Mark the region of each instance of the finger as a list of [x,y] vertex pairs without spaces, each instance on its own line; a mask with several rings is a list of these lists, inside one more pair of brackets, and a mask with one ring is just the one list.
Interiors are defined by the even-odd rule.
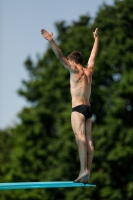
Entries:
[[54,33],[50,32],[50,35],[53,36],[53,34]]
[[41,33],[44,33],[44,29],[41,29]]
[[44,30],[46,29],[41,29],[41,33],[42,31],[43,33],[48,31]]
[[95,30],[96,34],[98,32],[98,28],[96,28]]

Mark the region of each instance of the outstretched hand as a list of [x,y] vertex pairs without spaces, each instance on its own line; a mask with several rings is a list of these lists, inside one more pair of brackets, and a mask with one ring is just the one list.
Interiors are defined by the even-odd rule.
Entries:
[[93,32],[93,34],[94,38],[98,37],[98,27],[97,29],[96,27],[95,32]]
[[49,41],[50,41],[54,38],[52,38],[53,34],[52,32],[48,32],[44,29],[41,29],[41,33],[44,38]]

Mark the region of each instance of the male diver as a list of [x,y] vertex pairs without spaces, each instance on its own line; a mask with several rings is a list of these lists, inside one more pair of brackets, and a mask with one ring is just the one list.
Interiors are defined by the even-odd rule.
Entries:
[[71,123],[78,147],[80,162],[80,172],[78,178],[73,182],[88,183],[90,175],[90,169],[93,157],[94,149],[92,141],[91,133],[92,125],[92,118],[91,120],[92,115],[91,106],[89,101],[91,93],[92,74],[93,74],[94,69],[94,65],[98,49],[98,28],[96,28],[95,32],[93,32],[94,39],[94,43],[86,68],[83,67],[82,62],[82,53],[78,51],[75,51],[71,53],[66,57],[64,55],[61,49],[58,47],[53,38],[53,34],[51,32],[47,32],[45,29],[41,29],[41,33],[44,38],[49,41],[50,44],[53,50],[53,51],[59,60],[70,73],[70,89],[72,100],[72,104]]

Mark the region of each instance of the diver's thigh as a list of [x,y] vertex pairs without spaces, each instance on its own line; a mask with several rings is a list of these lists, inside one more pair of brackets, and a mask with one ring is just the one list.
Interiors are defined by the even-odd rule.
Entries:
[[84,115],[78,112],[72,112],[71,115],[71,120],[72,128],[75,134],[76,133],[81,132],[81,131],[85,131],[85,119]]
[[88,119],[86,119],[85,124],[85,133],[87,138],[90,139],[91,139],[92,125],[92,119],[90,118]]

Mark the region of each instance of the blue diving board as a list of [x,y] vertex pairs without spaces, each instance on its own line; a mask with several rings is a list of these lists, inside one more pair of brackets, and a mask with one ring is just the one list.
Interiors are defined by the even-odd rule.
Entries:
[[96,187],[96,185],[94,184],[90,184],[76,183],[72,181],[65,181],[67,182],[60,181],[56,181],[54,182],[20,182],[4,183],[0,183],[0,190],[14,190],[27,189],[44,188],[57,188],[74,187]]

